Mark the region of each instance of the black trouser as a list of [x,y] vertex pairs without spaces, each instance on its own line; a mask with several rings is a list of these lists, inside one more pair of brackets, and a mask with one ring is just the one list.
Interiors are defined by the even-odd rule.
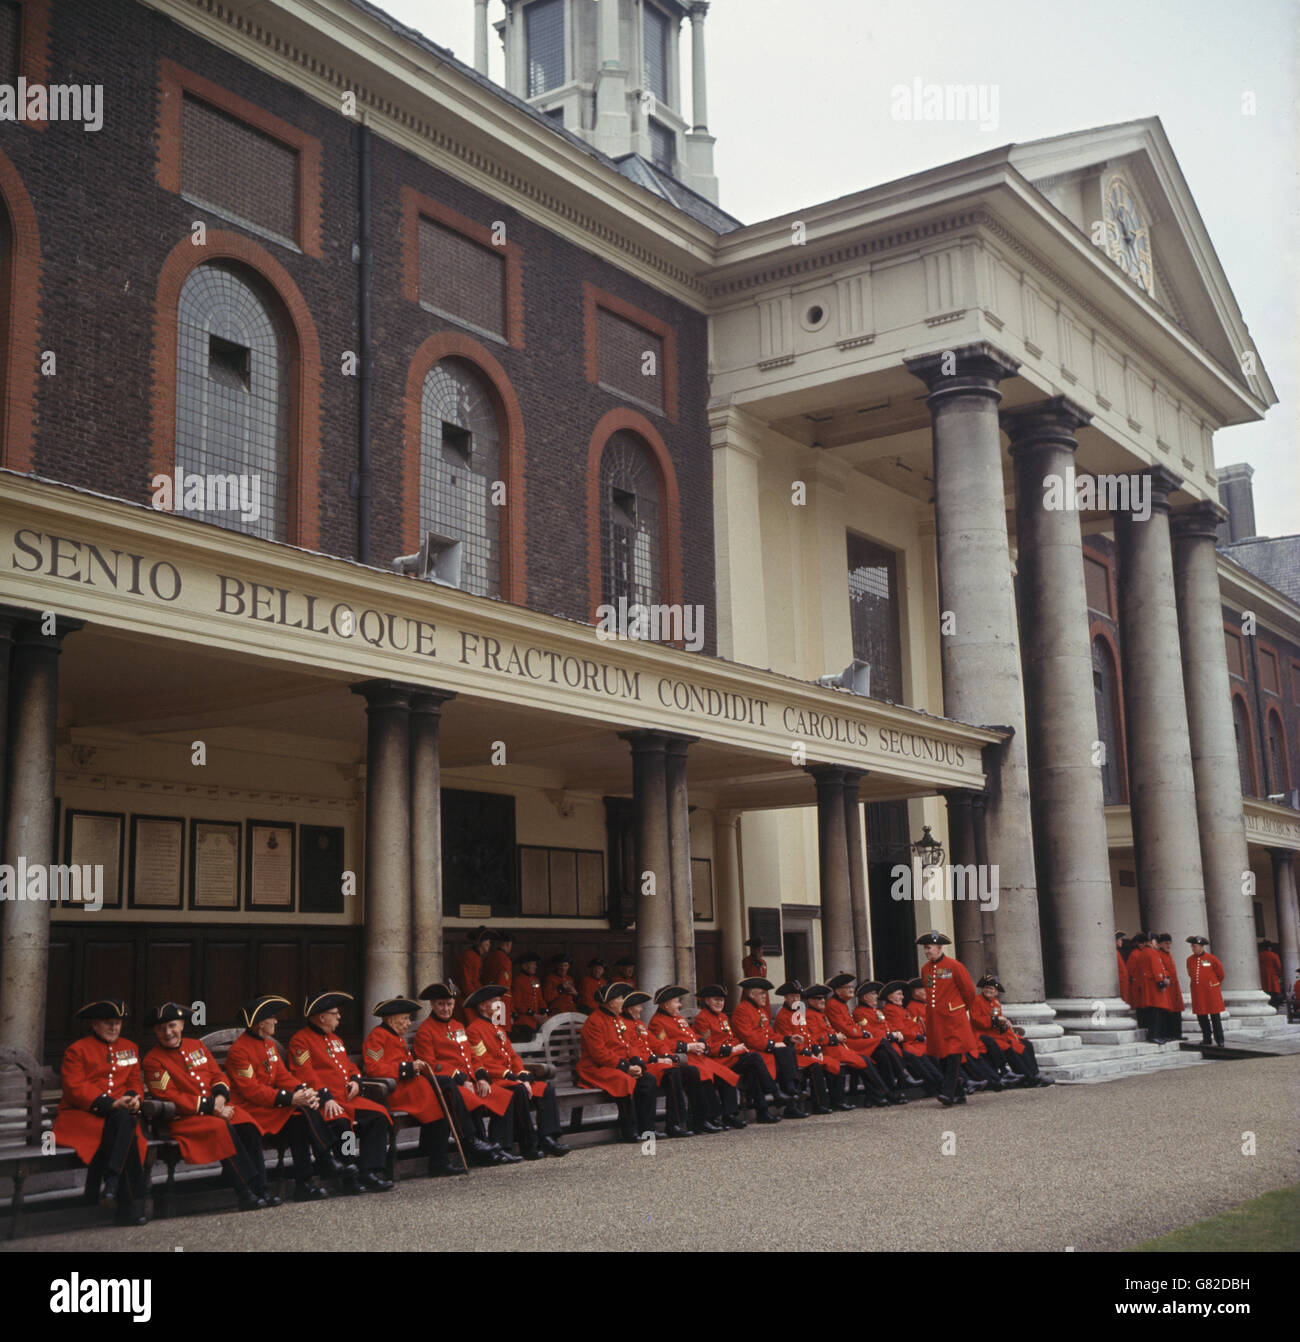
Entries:
[[342,1159],[348,1163],[353,1163],[355,1158],[343,1152],[342,1145],[348,1132],[355,1130],[358,1152],[355,1162],[363,1173],[382,1173],[386,1167],[390,1121],[385,1114],[370,1109],[357,1109],[354,1121],[350,1122],[345,1114],[340,1118],[328,1121],[327,1126],[334,1135]]
[[263,1197],[267,1192],[266,1170],[262,1147],[262,1134],[253,1122],[235,1122],[227,1124],[235,1146],[234,1156],[223,1159],[221,1164],[228,1180],[238,1192],[254,1197]]
[[975,1081],[998,1082],[998,1075],[993,1066],[984,1058],[968,1053],[962,1066],[969,1078]]
[[870,1060],[890,1088],[900,1090],[907,1086],[904,1064],[888,1040],[879,1045],[871,1056]]
[[940,1093],[944,1098],[951,1100],[955,1099],[959,1083],[959,1068],[962,1056],[956,1052],[943,1057],[942,1081]]
[[919,1077],[928,1094],[937,1094],[943,1085],[943,1072],[933,1059],[924,1054],[917,1055],[908,1053],[906,1057],[907,1068]]
[[[813,1104],[824,1108],[830,1105],[830,1088],[828,1084],[828,1069],[822,1062],[815,1062],[814,1065],[801,1069],[801,1075],[807,1080],[811,1100]],[[842,1097],[842,1078],[829,1078],[840,1083],[839,1089]]]
[[1005,1068],[1024,1078],[1033,1079],[1038,1076],[1038,1068],[1032,1042],[1025,1040],[1023,1053],[1018,1053],[1014,1048],[1003,1046],[996,1037],[988,1035],[979,1036],[988,1049],[990,1058]]
[[1218,1012],[1213,1014],[1197,1014],[1197,1021],[1203,1035],[1203,1043],[1207,1044],[1211,1043],[1211,1031],[1213,1031],[1213,1042],[1222,1048],[1224,1044],[1224,1035],[1221,1016]]
[[793,1045],[773,1046],[772,1054],[776,1067],[777,1088],[791,1095],[797,1095],[802,1089],[796,1050]]
[[537,1101],[537,1113],[535,1122],[531,1106],[532,1096],[530,1085],[526,1083],[516,1083],[511,1085],[513,1096],[511,1114],[513,1131],[517,1136],[521,1150],[536,1150],[540,1138],[557,1136],[562,1131],[552,1082],[547,1082],[545,1092]]
[[707,1115],[699,1069],[692,1065],[683,1063],[672,1067],[660,1080],[660,1089],[665,1094],[667,1103],[666,1110],[667,1121],[681,1126],[700,1127]]
[[1166,1041],[1180,1040],[1182,1036],[1182,1016],[1180,1011],[1160,1009],[1160,1033]]
[[435,1080],[438,1094],[446,1115],[455,1126],[463,1146],[467,1147],[475,1140],[485,1140],[485,1131],[482,1115],[486,1112],[480,1108],[473,1116],[465,1104],[460,1086],[452,1082],[451,1077],[437,1076]]
[[98,1198],[101,1182],[122,1205],[144,1199],[147,1190],[136,1140],[138,1116],[125,1109],[112,1109],[104,1119],[99,1145],[89,1165],[86,1180],[86,1197],[92,1200]]
[[723,1118],[737,1118],[740,1112],[737,1088],[719,1077],[713,1077],[710,1084],[703,1085],[703,1091],[708,1119],[716,1121],[720,1115]]
[[317,1110],[298,1108],[289,1119],[282,1130],[287,1136],[292,1155],[295,1183],[305,1184],[310,1181],[314,1156],[318,1173],[326,1173],[321,1167],[329,1157],[333,1138],[329,1128]]
[[888,1095],[889,1087],[873,1059],[862,1054],[866,1067],[852,1070],[851,1076],[857,1079],[863,1091],[865,1096],[874,1096],[878,1099],[883,1099]]
[[638,1137],[655,1131],[656,1110],[658,1086],[654,1077],[644,1070],[635,1080],[635,1089],[630,1097],[616,1097],[620,1118],[620,1125],[624,1136]]
[[[749,1104],[760,1113],[767,1108],[768,1101],[776,1098],[777,1087],[760,1055],[750,1052],[718,1059],[726,1066],[737,1073],[746,1093]],[[717,1082],[720,1089],[725,1083]]]
[[1157,1026],[1158,1010],[1152,1007],[1135,1008],[1134,1013],[1139,1029],[1145,1031],[1148,1039],[1154,1042],[1157,1037],[1158,1030]]

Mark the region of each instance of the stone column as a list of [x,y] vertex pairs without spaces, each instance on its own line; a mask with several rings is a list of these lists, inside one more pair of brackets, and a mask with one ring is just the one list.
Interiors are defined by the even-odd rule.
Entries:
[[724,984],[730,984],[739,974],[745,951],[743,943],[746,938],[740,864],[739,817],[735,811],[718,811],[714,816],[715,889],[718,901],[722,935],[720,976]]
[[1113,937],[1113,911],[1101,776],[1092,755],[1098,730],[1090,651],[1080,520],[1073,504],[1072,474],[1077,446],[1075,434],[1092,416],[1063,396],[1003,415],[1015,471],[1021,648],[1025,682],[1028,757],[1036,860],[1044,929],[1046,988],[1058,1025],[1091,1036],[1103,1016],[1107,1043],[1113,1030],[1135,1031],[1131,1011],[1119,996]]
[[[966,790],[949,790],[944,793],[948,817],[948,860],[952,866],[978,864],[975,847],[972,793]],[[954,906],[955,955],[976,981],[985,971],[985,957],[979,902],[959,901]]]
[[10,666],[14,635],[19,622],[19,612],[0,609],[0,840],[4,836],[6,787],[8,775],[7,758],[7,745]]
[[[8,684],[9,740],[9,781],[2,861],[17,867],[45,869],[47,894],[52,896],[50,867],[56,863],[55,785],[58,702],[58,660],[64,636],[82,627],[82,622],[59,618],[52,633],[43,633],[44,622],[22,622],[15,629]],[[3,903],[0,930],[0,1044],[25,1050],[38,1060],[43,1060],[49,950],[50,900],[17,898]],[[28,889],[28,877],[16,896]]]
[[619,734],[632,748],[636,843],[636,953],[638,981],[656,988],[670,983],[675,970],[675,959],[671,864],[666,775],[665,736],[647,731],[637,730]]
[[1180,941],[1182,936],[1203,933],[1210,937],[1212,950],[1225,967],[1224,1002],[1233,1016],[1274,1014],[1265,994],[1259,989],[1252,899],[1244,887],[1244,874],[1250,870],[1224,643],[1222,608],[1215,549],[1218,528],[1227,511],[1207,500],[1172,516],[1174,589],[1193,776],[1207,927],[1168,928]]
[[988,780],[986,819],[990,859],[999,870],[999,905],[992,918],[996,933],[996,967],[1015,987],[1007,1011],[1025,1024],[1050,1022],[1053,1014],[1045,1002],[1031,821],[1020,649],[1006,518],[1002,451],[998,419],[999,381],[1016,374],[1019,364],[985,343],[906,360],[906,368],[928,385],[932,427],[939,593],[945,628],[942,638],[944,712],[957,720],[1009,727],[1014,733],[1001,748]]
[[[668,740],[665,751],[665,761],[672,895],[673,933],[673,983],[693,990],[696,984],[695,966],[694,911],[691,868],[688,793],[686,773],[687,748],[698,738],[679,737]],[[667,981],[653,984],[646,980],[647,990],[653,992],[667,985]]]
[[[971,795],[971,817],[974,845],[974,860],[978,867],[987,868],[989,863],[986,815],[986,795],[982,792],[975,792]],[[979,912],[979,923],[981,931],[982,957],[981,971],[976,975],[972,969],[973,977],[978,978],[997,962],[996,931],[992,914],[981,908]],[[991,755],[995,759],[1001,756],[998,746],[989,745],[981,752],[986,761]],[[1048,1023],[1041,1028],[1050,1032],[1059,1032],[1057,1027]],[[993,766],[985,763],[986,775],[990,774]]]
[[596,74],[595,121],[593,143],[604,152],[614,155],[625,154],[632,146],[632,133],[627,94],[628,72],[620,60],[619,0],[600,0],[599,65]]
[[852,972],[856,965],[844,804],[845,770],[830,766],[812,766],[808,770],[815,780],[817,793],[822,945],[822,978],[842,972]]
[[408,990],[416,992],[429,983],[444,981],[440,755],[439,742],[441,708],[455,693],[443,691],[416,690],[410,701],[411,921],[412,974]]
[[[1295,981],[1296,972],[1300,964],[1300,910],[1297,905],[1297,891],[1293,850],[1271,849],[1282,964],[1282,993],[1287,995]],[[1229,971],[1225,962],[1225,1005],[1227,1005],[1227,990],[1232,980],[1226,977]],[[1247,1014],[1239,1011],[1234,999],[1231,1009],[1234,1015]],[[1255,979],[1259,979],[1257,956],[1254,965]],[[1249,1014],[1263,1014],[1256,1011]]]
[[[1131,807],[1140,909],[1145,931],[1168,930],[1177,941],[1207,925],[1196,798],[1182,666],[1169,523],[1169,495],[1182,481],[1162,465],[1149,469],[1151,511],[1145,521],[1137,520],[1131,511],[1115,514],[1119,616]],[[1221,634],[1213,655],[1222,661]]]
[[[489,73],[488,54],[488,0],[475,0],[474,69],[485,77]],[[417,991],[423,984],[415,986]]]
[[698,132],[707,131],[708,125],[704,23],[708,8],[707,0],[695,0],[690,9],[690,16],[692,28],[692,57],[693,131]]
[[846,771],[844,775],[844,789],[843,796],[848,876],[855,957],[854,964],[859,982],[870,975],[872,961],[867,881],[862,836],[862,816],[859,798],[859,783],[865,772]]
[[351,687],[365,697],[367,706],[367,766],[365,822],[365,894],[364,997],[362,1011],[385,997],[419,989],[424,984],[409,985],[412,965],[410,706],[415,687],[374,679]]

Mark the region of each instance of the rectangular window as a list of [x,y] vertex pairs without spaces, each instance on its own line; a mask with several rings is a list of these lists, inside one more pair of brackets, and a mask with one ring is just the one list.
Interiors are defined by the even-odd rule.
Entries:
[[1106,565],[1085,554],[1084,563],[1087,605],[1091,609],[1109,617],[1112,613],[1110,598],[1109,573]]
[[651,118],[649,125],[650,129],[652,161],[654,165],[669,173],[673,172],[675,156],[675,136],[672,129]]
[[1225,630],[1226,657],[1230,674],[1241,678],[1245,675],[1242,643],[1240,636]]
[[854,658],[870,665],[870,692],[873,699],[902,703],[900,624],[896,557],[892,552],[850,532],[847,537],[848,582]]
[[187,93],[182,108],[181,192],[189,198],[293,243],[298,238],[298,151]]
[[643,8],[644,19],[643,30],[645,87],[662,103],[668,104],[669,36],[669,21],[664,13],[647,3]]
[[482,331],[504,338],[506,327],[506,263],[503,251],[483,246],[458,232],[421,216],[419,223],[419,296],[421,302]]
[[564,0],[536,0],[525,11],[528,71],[528,96],[533,97],[560,86],[564,82],[565,60]]
[[597,312],[598,381],[609,389],[660,411],[664,409],[663,373],[664,341],[660,336],[601,307]]
[[518,847],[520,901],[520,915],[526,917],[564,917],[603,918],[606,913],[604,874],[604,855],[601,851],[522,845]]
[[19,72],[21,41],[21,6],[7,1],[0,4],[0,81],[12,84],[16,83]]
[[1260,675],[1262,687],[1265,691],[1280,695],[1279,671],[1276,654],[1271,650],[1260,648]]

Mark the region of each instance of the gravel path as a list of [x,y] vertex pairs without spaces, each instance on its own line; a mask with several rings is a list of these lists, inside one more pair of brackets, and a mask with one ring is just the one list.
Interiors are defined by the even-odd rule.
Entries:
[[[1137,1075],[1110,1083],[980,1097],[949,1111],[928,1100],[889,1111],[858,1111],[718,1136],[659,1143],[652,1157],[630,1147],[603,1145],[576,1150],[568,1158],[475,1173],[458,1181],[408,1180],[391,1193],[253,1213],[183,1216],[130,1231],[97,1228],[0,1244],[6,1250],[204,1250],[420,1247],[597,1250],[658,1236],[672,1249],[789,1249],[794,1241],[827,1249],[853,1249],[882,1241],[893,1249],[970,1250],[996,1243],[1013,1250],[1116,1250],[1208,1217],[1267,1191],[1300,1181],[1300,1064],[1282,1057]],[[1242,1154],[1253,1133],[1255,1155]]]

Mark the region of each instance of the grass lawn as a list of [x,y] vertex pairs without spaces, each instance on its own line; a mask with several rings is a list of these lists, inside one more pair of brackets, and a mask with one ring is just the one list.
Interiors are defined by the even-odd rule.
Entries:
[[1294,1251],[1300,1244],[1300,1184],[1268,1193],[1232,1208],[1216,1216],[1168,1234],[1131,1246],[1128,1252],[1289,1251]]

